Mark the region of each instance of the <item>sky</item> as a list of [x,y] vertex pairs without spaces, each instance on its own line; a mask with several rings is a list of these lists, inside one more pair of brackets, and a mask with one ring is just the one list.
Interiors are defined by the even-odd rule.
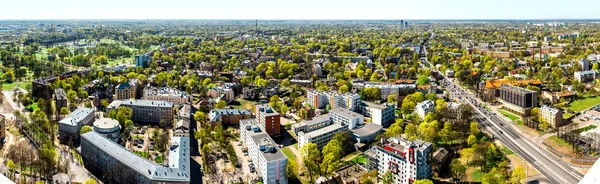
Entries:
[[431,19],[600,19],[600,0],[456,0],[92,0],[1,0],[0,20],[13,19],[339,19],[366,20]]

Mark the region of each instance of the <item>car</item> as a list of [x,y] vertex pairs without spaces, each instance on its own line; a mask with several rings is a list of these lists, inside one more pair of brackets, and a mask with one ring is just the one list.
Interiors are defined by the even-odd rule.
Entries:
[[503,134],[503,131],[500,130],[499,133],[502,134]]
[[248,152],[244,152],[244,156],[248,156]]

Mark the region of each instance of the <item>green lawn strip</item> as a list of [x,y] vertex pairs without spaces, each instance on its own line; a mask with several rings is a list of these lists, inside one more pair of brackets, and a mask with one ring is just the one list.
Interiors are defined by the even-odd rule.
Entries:
[[563,119],[569,119],[575,115],[575,114],[568,113],[564,113],[563,115]]
[[565,109],[572,110],[575,112],[579,112],[586,109],[590,108],[596,105],[600,104],[600,96],[595,96],[597,97],[592,97],[578,100],[571,103],[570,103],[568,107],[565,107]]
[[512,150],[505,146],[503,146],[502,151],[507,155],[515,154],[514,153]]
[[21,84],[20,87],[22,82],[18,82],[6,83],[6,82],[2,84],[2,89],[5,90],[10,90],[14,89],[17,85],[18,84],[20,84]]
[[482,178],[485,173],[483,173],[478,170],[473,170],[475,171],[471,172],[471,174],[470,174],[473,181],[474,182],[480,182]]
[[15,128],[9,128],[9,131],[13,136],[18,137],[22,137],[22,134]]
[[164,163],[162,162],[164,161],[162,156],[157,156],[154,160],[156,163],[160,164]]
[[597,126],[595,125],[589,125],[585,127],[579,129],[573,130],[574,133],[579,134],[586,131],[591,130],[595,128],[597,128]]
[[557,144],[561,146],[565,146],[571,148],[572,148],[572,144],[569,143],[565,141],[566,140],[560,138],[555,135],[554,135],[550,137],[549,138],[553,141],[557,143]]
[[365,164],[367,160],[366,156],[363,155],[359,155],[355,157],[351,160],[351,162],[361,164]]
[[297,158],[295,154],[291,151],[289,147],[285,147],[281,149],[288,159],[288,162],[296,162],[297,164]]
[[359,155],[359,152],[353,152],[346,156],[341,159],[343,161],[349,161],[351,160],[358,155]]
[[[497,110],[501,113],[506,116],[513,121],[516,121],[518,123],[519,120],[520,122],[520,118],[516,115],[507,111],[503,110]],[[522,122],[521,123],[522,125]]]

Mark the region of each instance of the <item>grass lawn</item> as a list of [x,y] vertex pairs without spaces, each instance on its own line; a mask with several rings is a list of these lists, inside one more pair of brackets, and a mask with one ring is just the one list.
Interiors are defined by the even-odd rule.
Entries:
[[523,123],[518,116],[510,112],[503,110],[498,110],[500,113],[506,116],[513,121],[520,125],[523,124]]
[[555,135],[548,138],[552,141],[553,141],[557,144],[564,147],[572,148],[572,145],[564,140],[564,139],[559,138]]
[[485,173],[480,172],[479,169],[475,169],[477,170],[473,170],[470,174],[471,180],[473,182],[480,182],[482,178],[482,177]]
[[232,105],[231,106],[237,109],[243,109],[252,110],[254,106],[257,102],[244,100],[240,99],[236,101],[240,104]]
[[38,109],[39,109],[37,105],[37,102],[31,104],[27,106],[26,105],[26,109],[31,112],[33,112]]
[[362,155],[359,155],[355,157],[351,160],[351,162],[360,164],[364,164],[368,161],[367,160],[366,156]]
[[598,97],[592,97],[579,100],[570,103],[568,107],[565,107],[565,109],[572,110],[575,112],[579,112],[586,109],[590,108],[596,105],[600,104],[600,96],[596,96]]
[[595,125],[590,125],[579,129],[573,130],[574,133],[579,134],[586,131],[596,128],[598,127]]
[[164,163],[162,162],[164,161],[162,156],[157,156],[154,160],[156,163],[160,164]]
[[340,160],[344,161],[349,161],[355,157],[360,153],[356,151],[347,155]]
[[138,151],[133,151],[135,154],[146,159],[148,159],[150,156],[150,154],[146,152]]
[[22,137],[21,133],[15,128],[9,128],[9,131],[13,136],[18,137]]
[[568,119],[574,116],[575,114],[568,113],[564,113],[563,115],[563,119]]
[[23,87],[24,84],[20,84],[25,82],[14,82],[12,83],[3,83],[2,85],[2,89],[5,90],[10,90],[14,89],[17,85],[18,83],[19,85],[19,86]]
[[281,149],[286,156],[289,160],[291,162],[296,162],[297,164],[297,158],[295,154],[291,151],[289,147],[285,147]]
[[514,153],[512,150],[505,146],[503,146],[502,151],[507,155],[515,154]]

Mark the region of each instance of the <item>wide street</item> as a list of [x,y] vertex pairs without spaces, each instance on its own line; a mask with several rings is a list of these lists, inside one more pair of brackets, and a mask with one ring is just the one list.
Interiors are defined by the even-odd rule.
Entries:
[[[533,166],[553,183],[562,184],[577,184],[584,176],[570,167],[561,160],[532,141],[521,135],[507,122],[498,116],[499,112],[491,111],[483,106],[484,103],[474,97],[473,93],[463,88],[452,80],[446,80],[444,76],[445,87],[450,89],[448,92],[450,97],[461,101],[465,104],[471,105],[474,110],[475,118],[485,130]],[[421,61],[426,65],[434,69],[436,68],[427,60],[425,47],[422,46],[421,53]],[[433,32],[430,37],[431,38],[434,36]],[[440,72],[443,77],[443,71]],[[427,43],[426,39],[423,43]]]

